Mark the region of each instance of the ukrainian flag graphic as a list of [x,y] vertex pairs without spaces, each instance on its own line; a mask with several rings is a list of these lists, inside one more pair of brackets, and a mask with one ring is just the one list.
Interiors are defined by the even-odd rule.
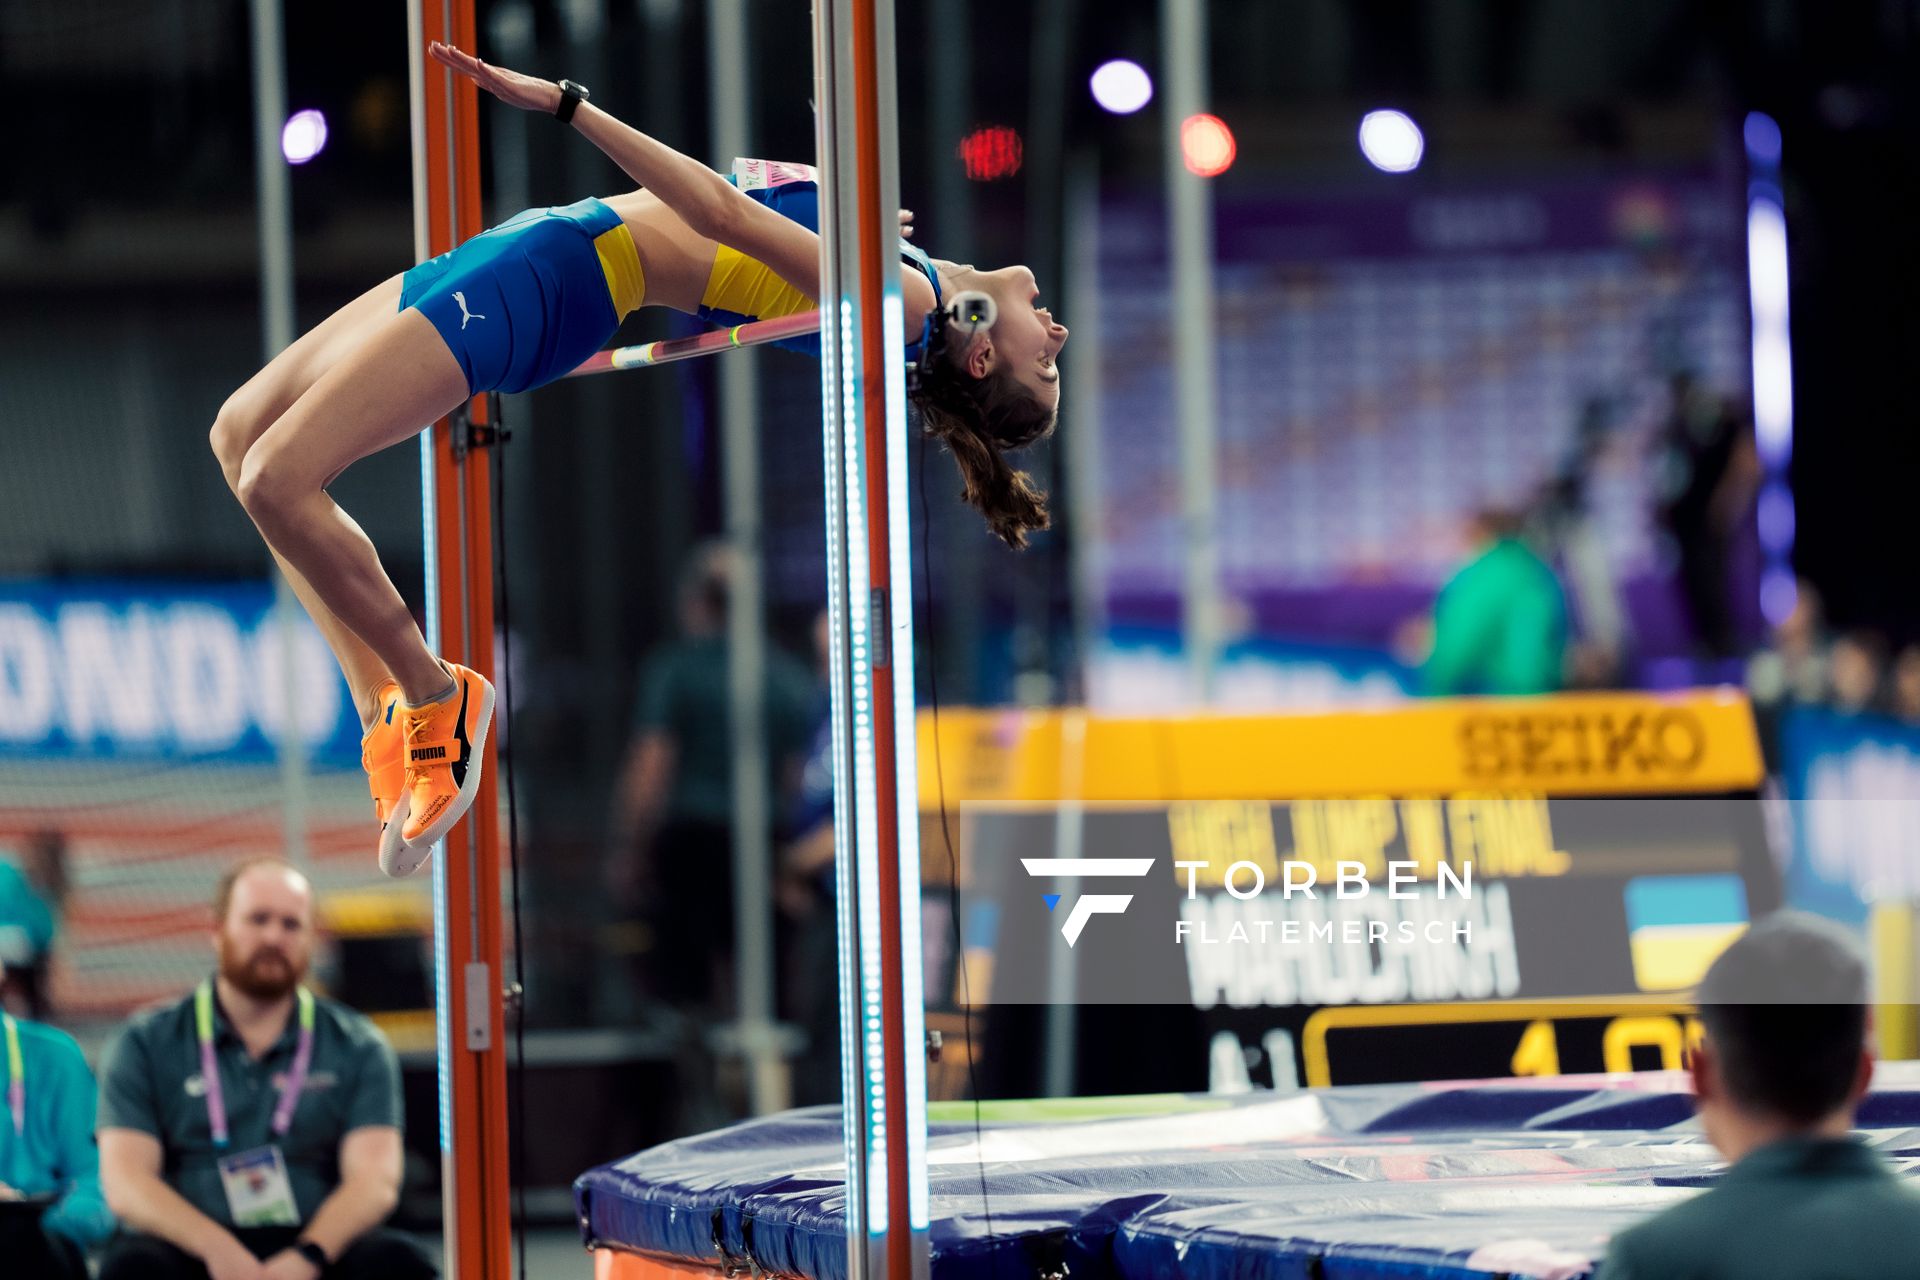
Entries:
[[1744,883],[1734,874],[1636,877],[1625,886],[1625,903],[1636,984],[1642,991],[1672,992],[1696,986],[1714,960],[1744,931],[1749,922]]

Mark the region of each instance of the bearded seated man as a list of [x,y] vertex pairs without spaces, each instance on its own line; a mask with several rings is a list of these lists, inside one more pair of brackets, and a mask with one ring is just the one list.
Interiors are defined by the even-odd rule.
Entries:
[[184,998],[137,1015],[119,1035],[104,1060],[98,1131],[102,1186],[122,1229],[103,1257],[99,1280],[411,1280],[435,1276],[434,1265],[410,1238],[380,1227],[397,1203],[402,1167],[402,1101],[397,1058],[379,1030],[358,1013],[313,994],[303,985],[313,950],[314,895],[305,877],[283,861],[256,859],[233,868],[220,882],[213,911],[217,972]]

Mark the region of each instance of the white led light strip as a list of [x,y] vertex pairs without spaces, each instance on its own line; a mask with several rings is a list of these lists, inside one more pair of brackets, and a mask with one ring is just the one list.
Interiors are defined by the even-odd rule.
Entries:
[[886,1232],[888,1183],[885,1111],[884,994],[879,896],[879,843],[872,687],[871,570],[864,530],[867,524],[864,484],[863,423],[855,367],[855,309],[851,299],[841,299],[843,488],[849,603],[849,660],[854,778],[854,822],[857,924],[860,941],[860,1003],[865,1071],[861,1084],[866,1120],[868,1227],[872,1235]]
[[[926,1077],[923,957],[921,904],[912,575],[905,370],[898,361],[889,361],[886,374],[891,637],[895,738],[894,758],[900,895],[899,931],[902,969],[901,985],[908,1135],[909,1219],[914,1230],[926,1230],[929,1220],[926,1160]],[[883,336],[887,352],[904,350],[903,306],[897,273],[890,275],[882,304]]]

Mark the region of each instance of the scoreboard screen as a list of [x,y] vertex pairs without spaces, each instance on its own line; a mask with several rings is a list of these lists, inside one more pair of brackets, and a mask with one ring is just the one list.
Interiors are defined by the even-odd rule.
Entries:
[[[1242,758],[1220,761],[1211,783],[1190,749],[1156,787],[1102,780],[1090,760],[1079,763],[1084,799],[1047,798],[1035,764],[1090,731],[1063,733],[1043,748],[1000,727],[1002,745],[1028,759],[998,776],[961,752],[956,811],[960,853],[961,958],[973,1004],[990,1008],[988,1056],[1072,1053],[1074,1092],[1106,1088],[1116,1054],[1141,1066],[1126,1087],[1192,1089],[1499,1077],[1677,1067],[1693,1027],[1685,1001],[1709,964],[1753,919],[1779,906],[1780,887],[1759,802],[1750,716],[1728,716],[1726,694],[1678,700],[1613,700],[1599,719],[1640,726],[1610,740],[1630,744],[1609,757],[1605,736],[1565,726],[1598,715],[1590,699],[1443,706],[1357,716],[1359,731],[1328,716],[1232,725],[1234,751],[1253,750],[1262,731],[1283,756],[1343,754],[1341,769],[1320,760],[1304,773],[1321,794],[1288,796],[1286,776],[1263,780]],[[1451,743],[1450,763],[1367,752],[1367,739],[1388,744],[1399,716],[1419,717],[1407,736]],[[1037,1091],[1064,1079],[1022,1080],[1000,1063],[1004,1091]]]
[[[1186,802],[1150,808],[970,810],[960,825],[973,882],[961,894],[974,989],[990,991],[992,1005],[1190,1006],[1208,1038],[1207,1077],[1189,1088],[1238,1082],[1327,1084],[1634,1069],[1678,1065],[1684,994],[1750,919],[1777,906],[1780,892],[1754,797],[1705,796],[1626,799],[1471,798],[1291,802]],[[1065,822],[1084,857],[1149,864],[1148,874],[1127,879],[1128,905],[1118,920],[1090,920],[1073,946],[1061,945],[1059,889],[1113,888],[1098,876],[1035,885],[1028,866],[1055,858]],[[1386,898],[1380,879],[1390,865],[1407,866],[1414,883],[1402,898]],[[1433,868],[1453,867],[1467,894],[1439,895]],[[1290,863],[1296,888],[1314,868],[1317,896],[1281,896]],[[1367,893],[1337,897],[1341,865]]]
[[1444,1065],[1447,1078],[1485,1078],[1680,1069],[1686,1046],[1699,1035],[1699,1024],[1686,1006],[1562,1004],[1517,1004],[1508,1006],[1441,1005],[1437,1006],[1356,1007],[1320,1010],[1307,1017],[1299,1043],[1308,1085],[1391,1082]]

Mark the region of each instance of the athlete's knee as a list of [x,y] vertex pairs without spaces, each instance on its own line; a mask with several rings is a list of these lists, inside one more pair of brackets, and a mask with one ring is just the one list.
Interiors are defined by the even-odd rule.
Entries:
[[230,487],[237,491],[245,458],[251,446],[272,423],[244,391],[238,391],[228,398],[217,414],[210,432],[210,443]]
[[234,481],[234,491],[242,505],[257,523],[272,520],[285,511],[306,491],[318,487],[306,483],[292,472],[279,452],[256,441],[245,453]]

